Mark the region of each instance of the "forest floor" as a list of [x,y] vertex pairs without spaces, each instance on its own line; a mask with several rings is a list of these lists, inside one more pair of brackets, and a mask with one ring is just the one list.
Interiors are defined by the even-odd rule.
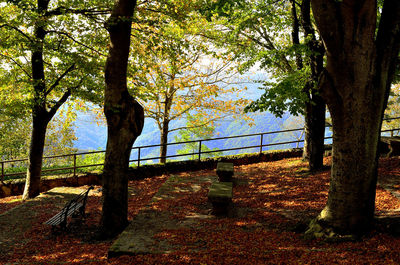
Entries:
[[[380,159],[379,178],[376,200],[376,224],[373,230],[358,241],[348,242],[328,242],[321,240],[305,240],[302,236],[309,221],[319,213],[326,203],[330,173],[329,169],[313,173],[308,172],[305,163],[298,159],[287,159],[271,162],[265,162],[235,167],[235,177],[238,182],[233,191],[234,214],[227,217],[216,217],[211,215],[211,208],[207,200],[207,192],[215,171],[208,170],[161,176],[129,182],[129,219],[135,222],[142,212],[151,209],[164,219],[151,219],[153,229],[152,240],[161,246],[173,246],[160,253],[127,255],[107,259],[107,253],[114,240],[104,241],[97,241],[95,237],[101,214],[101,192],[98,185],[90,194],[86,210],[87,214],[86,222],[82,224],[72,222],[67,232],[55,235],[51,234],[51,227],[42,224],[58,211],[70,197],[89,187],[69,188],[57,188],[40,196],[36,199],[22,203],[19,196],[0,199],[0,264],[43,264],[56,263],[119,264],[400,264],[400,258],[400,211],[400,193],[400,157]],[[156,200],[151,198],[161,191],[170,195]],[[167,188],[163,185],[170,177],[180,181],[170,181]],[[331,159],[325,158],[325,164],[329,166]],[[174,225],[170,226],[162,225],[173,221]]]

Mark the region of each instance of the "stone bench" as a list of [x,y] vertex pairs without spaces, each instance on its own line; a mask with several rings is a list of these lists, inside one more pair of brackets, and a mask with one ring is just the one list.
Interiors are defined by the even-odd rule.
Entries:
[[226,215],[232,202],[232,198],[233,194],[232,190],[233,186],[232,182],[214,182],[211,186],[208,193],[208,200],[212,203],[213,207],[213,214],[218,215]]
[[234,172],[234,168],[233,163],[223,162],[218,162],[216,170],[216,172],[218,176],[220,182],[231,182]]

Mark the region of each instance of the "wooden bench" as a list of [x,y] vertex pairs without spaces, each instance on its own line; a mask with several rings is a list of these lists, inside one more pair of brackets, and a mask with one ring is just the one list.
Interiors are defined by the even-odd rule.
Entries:
[[217,176],[218,174],[219,181],[224,182],[228,182],[232,181],[232,179],[234,172],[234,168],[233,163],[223,162],[218,162],[216,170]]
[[54,232],[56,228],[59,228],[64,231],[67,225],[67,221],[68,217],[75,215],[79,216],[80,218],[84,218],[85,216],[85,210],[87,198],[90,190],[94,189],[92,185],[87,189],[89,190],[84,191],[75,197],[66,204],[63,209],[47,221],[44,224],[53,226],[52,227],[52,232]]
[[228,212],[230,204],[231,206],[232,201],[233,191],[232,193],[233,183],[231,182],[214,182],[211,186],[208,193],[208,200],[212,203],[213,207],[213,214],[218,215],[226,215]]

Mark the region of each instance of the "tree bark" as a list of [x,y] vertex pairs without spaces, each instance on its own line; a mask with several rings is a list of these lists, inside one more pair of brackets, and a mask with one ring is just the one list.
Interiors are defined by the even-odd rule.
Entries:
[[324,41],[327,54],[327,64],[321,79],[321,91],[331,113],[333,128],[333,157],[330,186],[327,204],[315,221],[311,223],[308,234],[319,235],[333,232],[341,234],[362,234],[369,228],[374,216],[376,181],[377,183],[378,145],[383,114],[387,100],[399,50],[400,30],[400,2],[396,0],[385,0],[378,33],[375,38],[377,13],[377,5],[375,0],[360,1],[356,0],[339,1],[327,0],[312,0],[312,7],[319,31]]
[[[164,111],[161,123],[162,125],[160,129],[160,163],[165,164],[166,162],[166,158],[168,146],[167,147],[169,130],[170,117],[171,109],[173,101],[175,88],[172,86],[165,92],[164,107]],[[172,74],[171,80],[173,81],[175,78],[175,74]]]
[[326,106],[325,102],[320,95],[318,95],[314,88],[311,92],[312,97],[311,101],[306,103],[305,118],[305,135],[303,153],[303,159],[309,163],[309,167],[310,171],[319,170],[323,168],[324,145],[325,129],[325,118]]
[[[44,23],[37,23],[34,25],[35,45],[33,45],[31,60],[32,73],[34,96],[32,111],[32,125],[31,140],[29,149],[27,174],[22,199],[25,200],[36,197],[40,192],[40,183],[43,155],[47,125],[51,118],[46,109],[46,99],[44,95],[46,87],[45,84],[45,79],[43,53],[43,43],[46,33]],[[37,12],[39,15],[44,13],[48,8],[49,0],[37,0]]]
[[43,156],[47,126],[49,121],[47,113],[38,114],[38,111],[34,111],[33,118],[31,139],[30,143],[28,159],[28,164],[27,175],[23,195],[22,199],[24,200],[36,197],[40,192],[40,182],[42,166]]
[[105,104],[104,108],[108,129],[108,136],[102,181],[103,189],[103,208],[101,222],[101,229],[104,237],[111,237],[116,235],[124,229],[128,222],[127,218],[128,196],[128,177],[129,159],[132,146],[134,142],[141,132],[144,124],[144,114],[142,106],[130,95],[127,89],[127,68],[130,44],[131,22],[136,1],[126,0],[118,0],[115,4],[111,15],[106,24],[106,27],[110,35],[109,55],[106,62],[105,71],[105,79],[106,83],[105,94]]
[[163,123],[160,138],[160,145],[161,143],[160,150],[160,163],[166,163],[166,158],[168,146],[167,145],[168,141],[169,125],[169,120],[163,120]]
[[[294,20],[292,34],[294,44],[299,44],[299,29],[301,25],[305,35],[309,39],[306,44],[309,50],[310,54],[307,58],[307,63],[311,70],[310,81],[304,86],[304,92],[309,96],[309,101],[305,103],[305,134],[303,152],[303,160],[308,161],[310,170],[312,171],[321,169],[323,166],[324,144],[325,126],[325,118],[326,106],[324,100],[319,94],[317,84],[323,69],[323,65],[324,49],[322,43],[316,39],[315,32],[311,22],[310,16],[311,12],[310,0],[302,0],[300,12],[301,14],[300,24],[296,11],[296,2],[292,0],[292,15]],[[299,69],[303,69],[303,63],[297,54],[297,65]]]

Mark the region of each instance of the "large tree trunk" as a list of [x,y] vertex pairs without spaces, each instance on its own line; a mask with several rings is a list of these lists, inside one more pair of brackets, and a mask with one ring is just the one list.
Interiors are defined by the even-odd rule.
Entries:
[[130,154],[133,143],[140,134],[142,130],[144,122],[144,114],[143,109],[129,93],[127,89],[127,67],[130,43],[131,21],[136,3],[136,1],[126,0],[120,0],[116,2],[111,15],[106,24],[107,29],[110,34],[109,54],[107,60],[105,68],[105,79],[106,83],[105,96],[105,104],[104,108],[108,129],[108,137],[102,182],[103,188],[103,209],[101,223],[103,236],[108,237],[114,236],[123,230],[126,226],[128,222],[127,218],[128,196],[128,172]]
[[377,6],[376,1],[372,0],[361,1],[357,0],[338,1],[328,0],[312,0],[312,7],[320,33],[323,38],[327,53],[327,65],[321,80],[322,95],[326,101],[331,114],[333,127],[333,159],[328,200],[326,206],[316,220],[311,224],[307,234],[318,235],[334,232],[341,234],[363,234],[371,223],[374,215],[378,157],[377,152],[383,114],[393,76],[396,59],[399,51],[400,1],[396,0],[386,0],[384,6],[378,33],[375,40]]
[[40,182],[42,166],[44,146],[47,127],[49,120],[45,113],[42,114],[33,112],[33,116],[32,131],[29,151],[28,160],[28,165],[27,174],[24,191],[22,199],[24,200],[36,197],[40,192]]
[[45,74],[44,47],[44,43],[47,32],[46,30],[47,20],[46,12],[49,6],[49,0],[37,0],[37,8],[36,12],[39,17],[34,24],[34,38],[32,38],[33,43],[31,45],[32,51],[31,61],[32,75],[32,81],[34,98],[32,102],[32,132],[29,153],[27,174],[23,197],[24,200],[37,196],[40,192],[40,183],[41,171],[47,126],[58,110],[67,100],[71,94],[71,88],[67,88],[63,94],[56,102],[47,100],[48,95],[59,83],[65,76],[75,69],[75,64],[71,65],[48,89],[46,85]]

